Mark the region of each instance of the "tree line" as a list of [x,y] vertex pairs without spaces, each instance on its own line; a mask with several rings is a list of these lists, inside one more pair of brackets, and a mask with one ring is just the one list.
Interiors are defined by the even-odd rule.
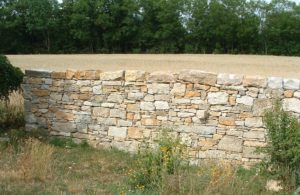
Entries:
[[270,2],[262,0],[137,0],[64,0],[60,3],[56,0],[0,0],[0,53],[12,54],[25,53],[214,53],[249,54],[300,55],[300,5],[288,0],[274,0]]

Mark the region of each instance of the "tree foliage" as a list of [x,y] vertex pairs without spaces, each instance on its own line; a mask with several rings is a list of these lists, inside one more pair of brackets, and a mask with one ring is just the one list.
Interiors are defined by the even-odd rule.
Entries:
[[8,99],[9,93],[20,88],[20,85],[23,79],[23,74],[21,70],[19,68],[12,66],[6,57],[2,55],[0,55],[0,84],[1,82],[0,89],[0,99]]
[[0,53],[109,53],[211,53],[296,55],[300,56],[300,5],[288,0],[274,0],[270,2],[263,0],[250,1],[244,0],[64,0],[60,3],[56,0],[1,0],[0,5]]

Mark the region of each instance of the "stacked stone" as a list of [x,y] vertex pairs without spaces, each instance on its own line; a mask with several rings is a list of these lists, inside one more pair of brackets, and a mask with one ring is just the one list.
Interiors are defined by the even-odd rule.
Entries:
[[255,162],[264,157],[260,154],[255,153],[256,147],[266,146],[266,133],[263,123],[262,117],[265,110],[271,108],[275,99],[283,99],[284,109],[299,116],[300,110],[300,92],[299,87],[300,83],[299,79],[285,79],[277,77],[270,77],[248,76],[229,74],[217,74],[204,72],[197,70],[183,70],[178,73],[160,72],[149,73],[142,71],[134,70],[110,72],[92,71],[78,71],[68,70],[64,72],[34,71],[27,70],[23,86],[24,92],[27,129],[47,129],[51,135],[58,135],[87,140],[95,146],[99,145],[109,147],[114,147],[133,152],[137,151],[145,142],[155,145],[159,133],[162,128],[172,129],[172,136],[177,137],[187,145],[189,158],[195,162],[200,159],[207,158],[231,160],[243,162]]

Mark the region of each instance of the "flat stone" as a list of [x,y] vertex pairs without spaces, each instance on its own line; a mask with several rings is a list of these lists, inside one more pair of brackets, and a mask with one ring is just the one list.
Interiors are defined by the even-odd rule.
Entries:
[[240,139],[234,136],[224,136],[220,141],[218,145],[218,149],[221,150],[233,152],[242,152],[242,143],[243,143],[242,139]]
[[144,81],[145,79],[146,72],[145,71],[135,70],[126,70],[125,73],[125,81]]
[[202,158],[215,159],[224,159],[226,155],[225,151],[215,150],[209,150],[205,151],[199,151],[198,156],[198,158]]
[[121,127],[127,127],[132,126],[132,122],[131,121],[123,120],[118,120],[118,125]]
[[252,87],[265,88],[267,85],[267,79],[265,77],[257,76],[245,76],[243,80],[243,86],[248,87]]
[[66,71],[66,79],[73,79],[75,76],[76,70],[68,69]]
[[283,82],[283,88],[286,89],[298,90],[300,85],[300,80],[298,79],[284,79]]
[[206,110],[197,110],[196,114],[197,118],[202,119],[206,119],[208,115],[208,114]]
[[236,102],[239,104],[243,104],[247,106],[252,106],[253,104],[254,99],[252,97],[248,96],[243,96],[241,97],[236,99]]
[[110,94],[107,98],[108,103],[109,102],[118,103],[118,104],[122,103],[124,99],[123,95],[114,93]]
[[151,102],[141,102],[140,105],[140,109],[143,110],[149,111],[153,111],[155,108],[154,104]]
[[94,107],[92,112],[93,116],[98,117],[108,117],[110,112],[110,109],[108,108],[98,107]]
[[144,129],[136,127],[128,127],[128,137],[130,138],[139,139],[143,137],[143,133]]
[[265,139],[265,133],[262,131],[257,131],[251,130],[247,132],[244,132],[243,137],[248,139],[263,140]]
[[122,80],[124,76],[124,70],[119,70],[121,71],[109,72],[103,72],[100,74],[100,78],[101,80],[110,81]]
[[66,72],[59,72],[53,71],[51,74],[51,78],[56,79],[65,79],[66,77]]
[[181,118],[185,118],[195,116],[195,113],[183,112],[178,112],[178,117]]
[[296,98],[287,98],[283,100],[283,108],[286,112],[287,111],[293,112],[300,113],[300,100]]
[[232,74],[228,74],[223,73],[219,74],[218,73],[217,80],[217,84],[224,85],[241,85],[243,80],[243,75]]
[[169,94],[170,92],[170,88],[169,84],[151,83],[153,84],[148,84],[147,86],[148,90],[148,94]]
[[123,84],[123,82],[121,81],[103,81],[102,84],[104,86],[122,86]]
[[121,118],[122,119],[126,119],[126,111],[118,109],[111,109],[110,112],[110,117]]
[[268,87],[272,89],[282,89],[283,85],[283,79],[280,77],[268,77]]
[[126,138],[127,134],[127,127],[109,127],[108,134],[108,136],[111,136],[119,138]]
[[155,101],[154,105],[155,105],[156,110],[168,110],[169,109],[169,105],[168,102],[164,101]]
[[262,117],[254,117],[250,118],[246,118],[245,121],[245,126],[248,127],[262,127],[263,125]]
[[149,82],[159,82],[166,83],[175,82],[176,79],[173,73],[164,71],[157,71],[150,73],[150,74],[147,80]]
[[177,96],[184,96],[186,89],[186,85],[181,83],[175,83],[171,91],[171,94]]
[[216,132],[216,127],[212,126],[206,126],[202,125],[198,126],[199,125],[196,125],[192,126],[181,126],[177,127],[178,131],[182,132],[186,132],[188,133],[192,132],[200,135],[207,136],[207,135],[211,136],[215,134]]
[[265,99],[257,99],[254,101],[253,110],[253,114],[256,116],[262,116],[267,110],[271,109],[273,105],[272,100],[264,98]]
[[132,92],[128,93],[128,99],[131,100],[140,100],[144,98],[144,93],[142,92]]
[[29,77],[37,77],[46,78],[50,78],[51,76],[52,71],[40,69],[33,69],[29,70],[25,70],[25,75]]
[[215,92],[213,93],[208,93],[208,103],[213,105],[220,104],[227,104],[228,102],[228,94],[224,92]]
[[76,126],[77,125],[71,122],[53,122],[52,128],[50,129],[61,132],[67,132],[65,133],[71,132],[75,132],[77,131]]
[[215,85],[217,80],[217,75],[213,73],[204,72],[199,70],[182,70],[179,74],[179,79],[185,81],[189,82],[202,84],[209,85]]
[[226,126],[234,126],[235,125],[235,121],[233,117],[219,117],[219,123]]

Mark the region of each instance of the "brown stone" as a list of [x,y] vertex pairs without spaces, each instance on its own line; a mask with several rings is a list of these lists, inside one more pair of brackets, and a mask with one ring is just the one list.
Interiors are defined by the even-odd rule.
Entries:
[[293,97],[294,93],[294,91],[292,90],[287,90],[285,91],[284,92],[284,96],[288,98],[289,98]]
[[66,120],[70,121],[74,119],[74,114],[60,111],[57,111],[55,114],[55,115],[57,119]]
[[205,72],[198,70],[193,70],[187,69],[189,70],[184,70],[180,71],[179,75],[179,79],[185,81],[195,83],[211,85],[215,85],[217,80],[217,75],[213,73]]
[[30,77],[27,82],[30,84],[42,84],[42,78],[34,77]]
[[147,118],[143,118],[141,121],[142,125],[149,126],[154,126],[158,125],[158,123],[157,119]]
[[75,77],[76,70],[68,69],[66,72],[66,79],[73,79],[74,75]]
[[216,145],[217,141],[215,140],[200,140],[202,141],[198,141],[200,142],[198,143],[201,148],[201,150],[207,150],[211,148],[215,145]]
[[100,79],[100,75],[101,71],[99,70],[96,71],[92,70],[86,70],[84,71],[77,71],[75,74],[75,78],[78,79]]
[[226,126],[234,126],[235,125],[235,121],[234,118],[230,117],[219,117],[219,123]]
[[90,94],[79,94],[78,97],[78,99],[83,100],[89,100],[91,96]]
[[35,90],[31,92],[36,96],[42,97],[45,96],[49,96],[50,92],[47,90]]
[[200,97],[201,95],[199,92],[195,91],[188,91],[187,93],[186,91],[185,97]]
[[193,84],[187,84],[186,86],[186,90],[192,90],[193,88]]
[[66,77],[66,72],[52,72],[51,75],[52,78],[55,79],[65,79]]
[[143,130],[142,128],[132,127],[128,127],[128,137],[130,138],[139,139],[137,138],[142,138],[143,136]]
[[247,87],[260,87],[258,88],[262,87],[263,88],[267,86],[267,79],[265,77],[255,76],[245,76],[243,80],[243,85]]
[[218,92],[219,90],[219,88],[215,87],[210,87],[209,91],[212,92]]
[[248,118],[253,117],[253,114],[250,112],[242,112],[241,114],[240,112],[239,118]]

